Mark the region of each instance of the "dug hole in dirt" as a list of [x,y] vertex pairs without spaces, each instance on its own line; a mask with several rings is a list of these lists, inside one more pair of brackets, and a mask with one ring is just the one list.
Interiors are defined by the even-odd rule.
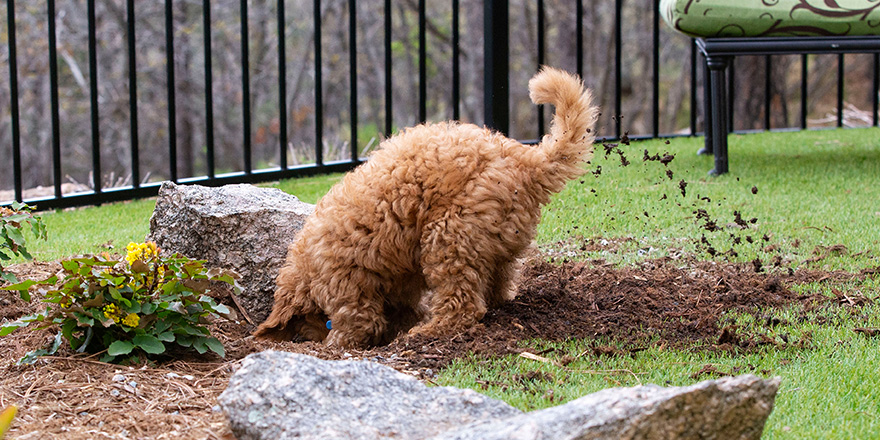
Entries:
[[[313,343],[274,343],[250,338],[251,325],[225,321],[211,324],[211,331],[226,346],[227,358],[211,356],[177,358],[147,366],[132,367],[107,364],[62,349],[58,356],[42,359],[31,365],[14,364],[27,352],[44,346],[55,333],[52,329],[37,331],[22,329],[0,339],[0,408],[16,403],[21,409],[8,438],[48,439],[57,438],[233,438],[215,399],[224,390],[237,362],[248,354],[268,349],[292,351],[328,359],[368,359],[427,380],[454,360],[472,354],[488,357],[528,351],[527,340],[561,341],[575,339],[615,341],[618,348],[595,344],[591,355],[618,355],[641,350],[654,343],[670,347],[745,352],[763,345],[801,344],[805,341],[780,341],[718,327],[723,314],[731,310],[760,315],[764,310],[797,303],[811,306],[836,303],[835,299],[823,296],[803,296],[793,293],[788,286],[806,282],[845,282],[868,275],[806,271],[756,272],[754,265],[665,259],[646,261],[633,268],[614,268],[600,261],[552,263],[536,257],[524,267],[517,298],[486,314],[481,323],[468,331],[442,340],[399,338],[387,346],[364,350],[340,350]],[[24,303],[15,292],[1,292],[2,318],[11,320],[42,307],[37,297]],[[58,270],[58,263],[29,263],[11,268],[20,279],[44,277]]]

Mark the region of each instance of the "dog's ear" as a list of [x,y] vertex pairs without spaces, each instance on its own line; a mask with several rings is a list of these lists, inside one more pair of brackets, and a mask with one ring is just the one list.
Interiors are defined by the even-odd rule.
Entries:
[[260,325],[254,333],[254,337],[276,340],[276,341],[307,340],[319,342],[323,341],[327,336],[329,332],[326,315],[321,314],[297,315],[290,315],[289,318],[282,314],[276,315],[273,313],[265,322]]
[[253,335],[258,338],[272,339],[278,341],[288,341],[296,338],[303,323],[303,317],[290,314],[280,313],[275,313],[279,310],[275,308],[268,318],[257,328]]
[[[311,328],[317,326],[312,322],[321,318],[324,314],[311,299],[309,295],[308,284],[303,281],[300,271],[294,266],[287,264],[280,269],[277,279],[277,289],[274,295],[274,305],[270,315],[254,332],[254,337],[286,341],[302,338],[314,340],[322,340],[324,335],[316,334]],[[326,318],[319,324],[323,326]]]
[[254,333],[254,337],[272,339],[281,341],[294,339],[298,335],[304,320],[303,317],[304,311],[294,301],[295,296],[291,290],[281,287],[275,293],[275,302],[271,313],[267,319],[260,325]]
[[328,323],[328,319],[326,315],[322,313],[316,314],[308,314],[302,317],[302,322],[298,330],[297,335],[303,339],[319,342],[323,342],[330,332]]

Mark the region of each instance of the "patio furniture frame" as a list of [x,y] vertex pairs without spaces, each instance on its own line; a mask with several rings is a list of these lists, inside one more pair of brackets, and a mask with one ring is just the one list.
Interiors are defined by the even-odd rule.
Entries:
[[695,43],[705,59],[705,102],[704,111],[706,126],[705,146],[697,154],[714,154],[714,169],[709,172],[710,176],[728,173],[728,134],[733,130],[728,125],[728,98],[727,94],[728,80],[728,68],[736,56],[749,55],[835,54],[858,53],[880,53],[880,36],[833,36],[805,37],[794,36],[790,37],[747,37],[725,38],[697,38]]

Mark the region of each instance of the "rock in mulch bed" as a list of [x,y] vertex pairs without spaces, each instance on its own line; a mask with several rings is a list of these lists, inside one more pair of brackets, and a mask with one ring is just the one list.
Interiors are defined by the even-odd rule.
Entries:
[[486,397],[473,391],[449,387],[428,387],[413,378],[376,363],[360,361],[325,361],[299,354],[268,351],[246,357],[219,399],[234,432],[241,439],[376,439],[491,440],[567,438],[612,439],[627,438],[652,439],[759,439],[773,406],[780,379],[763,380],[750,375],[702,382],[692,386],[663,388],[655,385],[607,389],[558,406],[525,414],[503,402]]

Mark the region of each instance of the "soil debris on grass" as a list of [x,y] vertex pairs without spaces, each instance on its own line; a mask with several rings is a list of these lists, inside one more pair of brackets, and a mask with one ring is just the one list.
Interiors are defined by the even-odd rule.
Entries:
[[[442,340],[402,336],[386,346],[363,350],[330,348],[315,342],[293,343],[256,340],[250,335],[253,325],[226,321],[213,323],[209,329],[225,345],[227,357],[187,354],[148,365],[131,367],[101,363],[63,348],[58,356],[43,358],[32,365],[15,365],[26,352],[42,347],[55,334],[52,329],[37,331],[22,329],[0,339],[0,405],[17,404],[22,409],[8,438],[191,438],[232,439],[222,413],[217,410],[216,397],[223,391],[239,360],[251,353],[271,349],[302,353],[325,359],[362,359],[378,362],[427,381],[454,360],[473,354],[484,357],[523,353],[539,356],[528,344],[530,340],[557,341],[580,339],[595,341],[583,355],[602,356],[628,356],[656,343],[665,347],[743,353],[769,345],[777,348],[809,346],[808,341],[775,340],[764,335],[750,335],[728,324],[721,329],[723,313],[733,310],[754,315],[759,322],[781,322],[765,310],[797,303],[813,309],[825,305],[859,307],[873,301],[863,296],[840,293],[841,297],[800,295],[789,290],[790,285],[811,282],[843,283],[872,275],[800,270],[790,273],[781,270],[757,272],[753,263],[725,263],[661,259],[645,261],[635,267],[616,268],[601,261],[551,263],[538,256],[525,265],[517,298],[489,312],[476,327]],[[16,293],[3,291],[0,299],[9,304],[4,319],[36,311],[41,303],[35,298],[30,302],[21,301]],[[28,264],[15,268],[18,278],[39,278],[52,271],[52,264]],[[858,333],[874,337],[873,329],[853,329]],[[716,375],[721,372],[700,370],[695,376]],[[537,376],[523,380],[546,380]]]
[[853,330],[854,332],[862,334],[869,337],[873,337],[880,336],[880,328],[854,328]]
[[692,374],[691,374],[690,378],[695,380],[702,379],[715,379],[727,376],[731,376],[731,373],[720,370],[716,367],[710,364],[707,364],[703,366],[702,365],[701,369]]
[[825,259],[832,256],[849,255],[849,250],[845,245],[839,244],[829,246],[824,246],[818,245],[812,250],[813,257],[805,260],[804,263],[814,263]]

